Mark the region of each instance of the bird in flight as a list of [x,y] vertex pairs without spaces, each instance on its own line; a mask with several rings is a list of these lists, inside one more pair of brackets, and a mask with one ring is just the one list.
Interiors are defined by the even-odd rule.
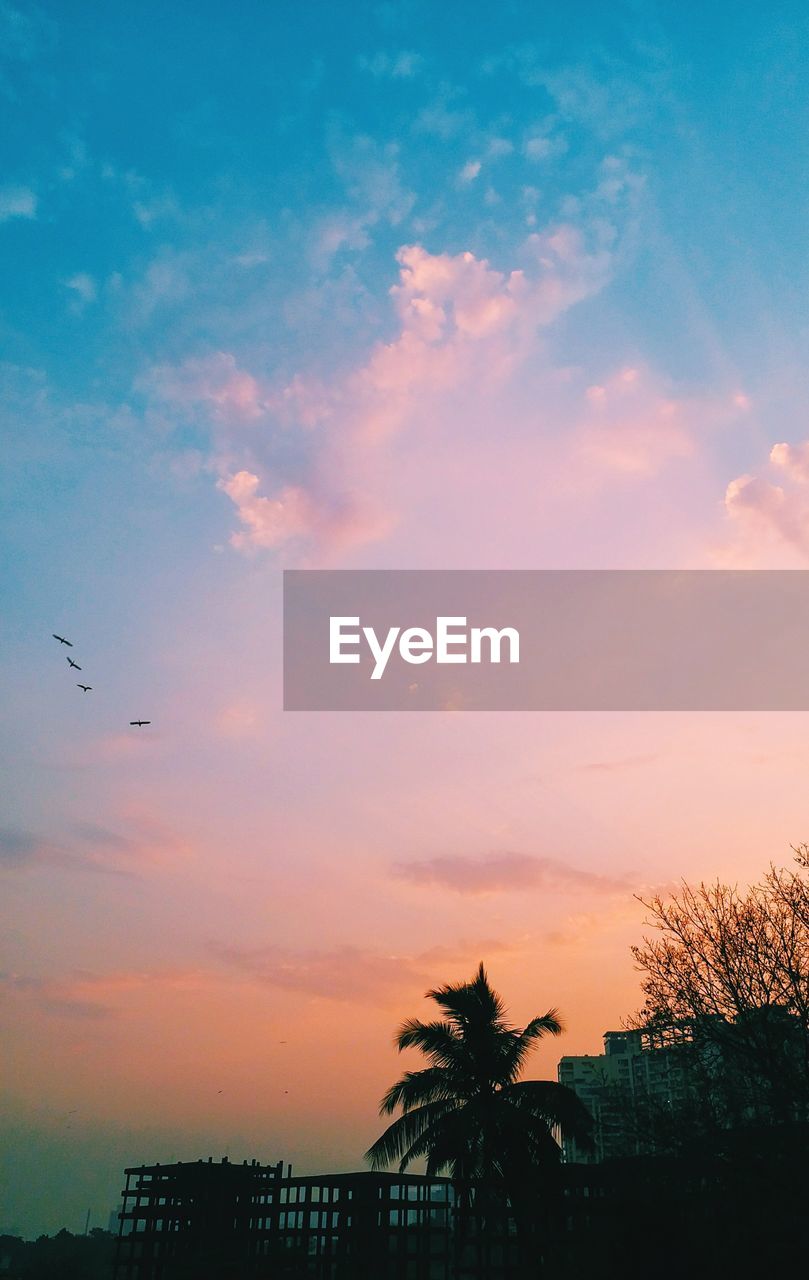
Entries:
[[92,687],[79,683],[76,685],[85,692],[92,691]]
[[78,663],[68,656],[67,655],[67,660],[71,668],[79,670],[83,670]]
[[145,720],[137,720],[129,722],[131,726],[137,726],[139,727],[151,724],[151,721]]
[[70,641],[60,636],[55,633],[52,633],[53,638],[57,639],[60,643],[69,647],[73,647]]

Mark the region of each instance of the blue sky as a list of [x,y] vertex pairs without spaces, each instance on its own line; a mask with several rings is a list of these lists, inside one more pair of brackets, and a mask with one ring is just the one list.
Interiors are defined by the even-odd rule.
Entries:
[[[89,1203],[105,1223],[123,1160],[215,1154],[292,1160],[303,1169],[355,1167],[374,1135],[376,1099],[393,1076],[390,1032],[430,984],[470,974],[483,955],[521,1015],[560,1003],[571,1027],[563,1052],[596,1050],[601,1031],[631,1011],[637,991],[627,949],[641,925],[630,891],[685,875],[750,874],[800,840],[806,751],[798,718],[283,717],[279,702],[281,567],[805,567],[809,550],[806,346],[809,15],[804,5],[523,3],[0,5],[0,164],[3,664],[2,751],[8,789],[0,845],[8,917],[0,969],[7,999],[12,1141],[51,1154],[52,1182],[36,1187],[36,1164],[11,1189],[11,1221],[28,1231],[82,1223]],[[94,693],[79,693],[51,632],[70,636]],[[315,1025],[332,1034],[333,1074],[324,1090]],[[425,891],[407,861],[456,869]],[[135,715],[155,721],[148,736],[128,733]],[[470,857],[481,893],[462,892]],[[154,1056],[163,1063],[163,1092],[153,1095]]]

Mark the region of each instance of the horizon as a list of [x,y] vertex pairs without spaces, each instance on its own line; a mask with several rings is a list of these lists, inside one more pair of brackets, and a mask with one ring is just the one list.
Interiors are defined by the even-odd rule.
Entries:
[[435,984],[466,979],[482,958],[515,1024],[558,1006],[567,1030],[531,1055],[529,1074],[554,1079],[558,1056],[591,1052],[641,1004],[630,948],[644,936],[642,897],[685,880],[750,884],[806,838],[804,717],[786,712],[327,713],[282,711],[282,569],[797,569],[809,566],[805,207],[809,109],[798,92],[809,42],[809,13],[798,3],[742,13],[726,3],[679,7],[583,3],[570,9],[384,4],[220,7],[18,2],[0,6],[0,85],[9,118],[0,184],[0,240],[5,247],[0,394],[4,430],[2,755],[6,797],[0,828],[4,1085],[0,1140],[11,1158],[2,1217],[28,1236],[110,1212],[125,1165],[218,1153],[288,1161],[302,1173],[356,1167],[381,1128],[376,1104],[403,1067],[391,1037]]

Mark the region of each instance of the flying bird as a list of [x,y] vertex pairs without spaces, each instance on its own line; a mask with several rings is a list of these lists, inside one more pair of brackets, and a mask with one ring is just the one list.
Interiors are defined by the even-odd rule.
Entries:
[[137,726],[139,727],[151,724],[151,721],[145,720],[137,720],[129,722],[131,726]]
[[83,670],[78,663],[68,656],[66,656],[66,660],[67,660],[71,668],[79,670]]
[[73,647],[70,641],[60,636],[55,633],[52,633],[53,638],[57,639],[60,643],[69,647]]
[[85,692],[92,691],[92,687],[79,683],[76,685]]

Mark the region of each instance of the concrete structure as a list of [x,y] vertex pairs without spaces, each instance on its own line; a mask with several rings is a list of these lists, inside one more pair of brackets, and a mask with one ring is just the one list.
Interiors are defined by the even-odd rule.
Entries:
[[558,1080],[576,1093],[589,1109],[595,1122],[595,1152],[584,1152],[571,1143],[563,1147],[566,1162],[589,1163],[614,1158],[655,1153],[659,1147],[666,1120],[687,1105],[690,1091],[680,1042],[639,1031],[613,1031],[604,1034],[604,1054],[598,1055],[565,1056],[559,1063]]
[[227,1258],[244,1267],[244,1275],[251,1275],[253,1260],[262,1255],[271,1227],[278,1187],[283,1173],[282,1163],[266,1166],[256,1163],[232,1164],[225,1158],[220,1163],[206,1162],[143,1166],[126,1170],[115,1273],[116,1280],[158,1280],[175,1272],[192,1274]]
[[449,1179],[419,1175],[363,1172],[294,1177],[280,1165],[234,1164],[226,1160],[127,1169],[114,1280],[197,1280],[307,1275],[315,1280],[463,1280],[480,1275],[479,1250],[486,1249],[486,1276],[494,1280],[511,1280],[516,1274],[516,1251],[512,1226],[504,1213],[489,1221],[485,1243],[474,1238],[474,1223],[465,1218],[464,1250],[459,1247],[455,1189]]

